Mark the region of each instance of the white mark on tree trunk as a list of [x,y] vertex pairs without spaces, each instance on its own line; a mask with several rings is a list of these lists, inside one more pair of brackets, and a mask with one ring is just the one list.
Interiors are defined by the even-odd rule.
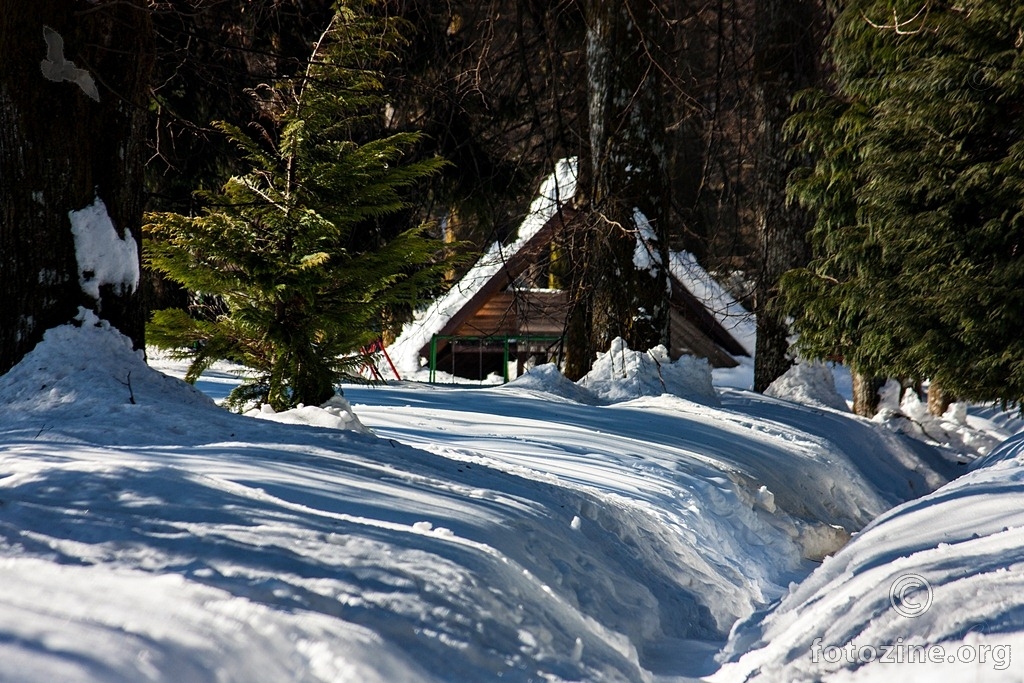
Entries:
[[633,256],[633,263],[637,270],[648,271],[652,278],[657,278],[663,265],[663,260],[658,248],[659,239],[653,227],[645,216],[637,207],[633,209],[633,221],[636,227],[636,243]]
[[38,275],[38,284],[45,286],[58,285],[66,280],[68,278],[62,276],[56,269],[42,269]]
[[79,271],[79,279],[82,290],[96,300],[100,301],[100,286],[111,285],[117,293],[133,292],[138,288],[140,277],[139,251],[136,241],[127,230],[120,236],[114,225],[101,198],[97,196],[93,204],[77,211],[69,211]]
[[35,329],[35,321],[33,316],[28,316],[24,315],[19,317],[16,328],[16,340],[20,342],[30,337]]
[[68,81],[77,84],[85,94],[96,102],[100,101],[99,93],[95,83],[89,72],[76,66],[74,62],[64,59],[64,42],[62,37],[50,27],[44,25],[43,34],[47,47],[47,54],[45,59],[40,62],[41,72],[46,79],[56,82]]

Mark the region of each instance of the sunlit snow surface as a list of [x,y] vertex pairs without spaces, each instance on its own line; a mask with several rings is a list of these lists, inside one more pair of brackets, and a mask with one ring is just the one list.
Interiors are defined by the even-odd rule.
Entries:
[[[979,578],[1000,571],[1007,588],[996,596],[996,582],[958,586],[958,605],[975,585],[1002,607],[977,607],[978,620],[996,613],[1012,632],[1021,608],[1017,560],[1003,561],[1021,510],[1015,486],[1016,461],[1005,457],[934,494],[958,515],[912,501],[906,513],[891,513],[893,536],[878,522],[786,596],[826,553],[895,504],[928,493],[957,471],[933,449],[845,413],[724,389],[719,408],[671,395],[643,395],[609,404],[545,369],[502,388],[472,388],[399,384],[378,388],[346,387],[346,398],[371,434],[230,415],[197,390],[148,368],[123,338],[84,315],[80,327],[59,327],[0,384],[0,681],[102,681],[230,682],[327,681],[674,681],[715,671],[713,659],[735,623],[785,597],[778,621],[739,629],[728,653],[756,647],[763,632],[782,648],[754,656],[781,671],[816,672],[790,662],[807,637],[794,638],[785,624],[812,624],[836,639],[858,624],[886,624],[884,581],[900,562],[948,578],[968,555]],[[810,617],[801,612],[825,588],[863,600]],[[954,609],[941,607],[937,587],[934,620],[915,622],[925,639],[952,628]],[[902,561],[915,514],[928,516],[911,560]],[[859,561],[878,570],[856,586],[844,584]],[[320,421],[319,408],[291,415],[292,422]],[[998,638],[1003,632],[993,628],[964,638]],[[935,545],[947,537],[952,551]]]

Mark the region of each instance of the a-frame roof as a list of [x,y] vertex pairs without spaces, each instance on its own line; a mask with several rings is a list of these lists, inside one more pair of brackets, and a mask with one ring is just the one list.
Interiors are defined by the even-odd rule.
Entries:
[[[456,335],[466,322],[473,318],[492,297],[512,286],[525,271],[537,261],[562,227],[576,214],[572,208],[564,207],[558,211],[529,239],[523,242],[519,250],[509,255],[501,265],[451,317],[436,334],[441,337]],[[733,356],[744,356],[749,355],[744,347],[688,288],[671,272],[671,304],[694,329],[690,330],[685,341],[696,351],[712,357],[716,365],[725,364],[706,341],[695,339],[695,333],[702,335],[727,354]],[[429,352],[429,343],[423,346],[420,351],[425,357]],[[446,345],[442,340],[436,348],[441,349]]]
[[[453,336],[496,295],[512,286],[522,274],[544,254],[545,248],[576,212],[563,202],[575,194],[575,162],[563,160],[542,186],[540,193],[520,231],[521,238],[508,247],[494,246],[452,289],[409,325],[391,347],[391,355],[407,367],[418,367],[419,359],[429,356],[431,338],[436,336]],[[685,329],[681,330],[687,346],[708,357],[714,365],[730,365],[731,356],[752,356],[753,346],[742,332],[738,338],[731,331],[749,324],[749,315],[718,286],[688,253],[672,253],[670,268],[672,287],[671,305],[685,321]]]
[[556,235],[559,228],[563,227],[576,213],[571,207],[560,207],[533,236],[523,242],[519,249],[505,258],[497,271],[481,284],[475,293],[470,298],[447,322],[436,334],[442,336],[454,335],[491,297],[511,286],[533,264]]

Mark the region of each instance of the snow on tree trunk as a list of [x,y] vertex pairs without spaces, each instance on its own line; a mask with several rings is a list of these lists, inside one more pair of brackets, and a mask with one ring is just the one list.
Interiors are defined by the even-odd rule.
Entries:
[[660,344],[668,345],[668,261],[666,232],[667,169],[660,101],[661,73],[656,60],[665,19],[652,0],[589,0],[585,5],[587,21],[586,55],[589,126],[589,166],[582,162],[582,186],[586,204],[582,243],[574,257],[577,267],[570,284],[576,308],[568,329],[567,372],[571,376],[586,373],[598,352],[607,350],[612,340],[621,336],[631,348],[644,350]]
[[143,0],[91,4],[64,0],[0,0],[0,177],[0,373],[7,371],[42,338],[44,330],[72,320],[80,306],[91,308],[141,346],[143,338],[144,312],[138,287],[139,235],[144,197],[142,189],[148,85],[152,56],[150,15]]
[[806,236],[810,223],[805,211],[786,201],[786,182],[794,164],[782,129],[789,114],[792,95],[814,83],[818,58],[810,0],[755,0],[754,95],[757,103],[759,124],[756,158],[755,212],[761,255],[761,269],[758,277],[755,301],[757,324],[754,389],[762,392],[776,379],[784,374],[791,364],[788,349],[789,326],[783,314],[775,304],[779,280],[786,271],[806,264],[810,256]]

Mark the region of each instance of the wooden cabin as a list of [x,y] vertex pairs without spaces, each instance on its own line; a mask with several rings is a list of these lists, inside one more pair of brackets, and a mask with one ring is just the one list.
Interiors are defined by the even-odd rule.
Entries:
[[[569,309],[567,293],[552,286],[549,275],[552,246],[557,231],[572,217],[572,210],[564,207],[500,267],[447,322],[419,352],[428,361],[432,372],[438,370],[469,379],[483,379],[494,373],[509,379],[508,364],[515,360],[520,375],[527,363],[559,362]],[[733,367],[739,364],[734,357],[749,355],[743,347],[681,282],[672,278],[671,321],[672,359],[687,354],[707,358],[713,367]]]

